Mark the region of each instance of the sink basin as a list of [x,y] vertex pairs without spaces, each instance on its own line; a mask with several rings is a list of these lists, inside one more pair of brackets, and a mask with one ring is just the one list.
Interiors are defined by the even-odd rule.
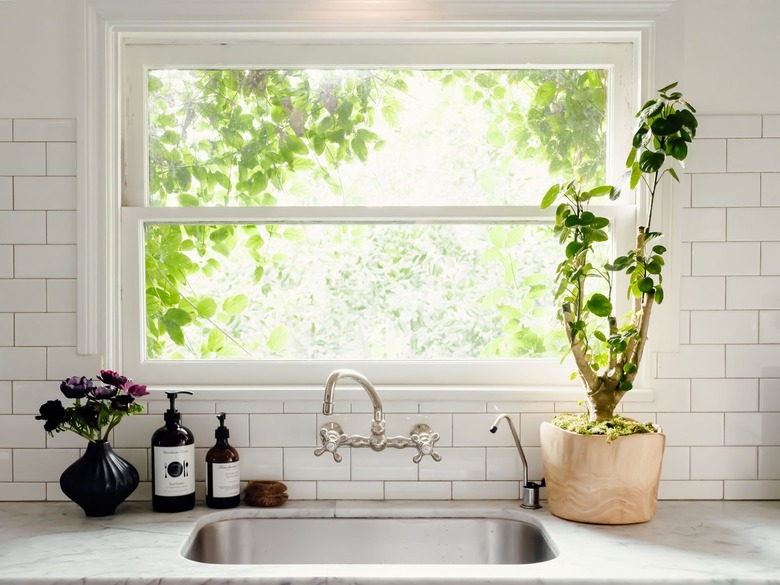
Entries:
[[299,564],[470,564],[507,565],[536,563],[554,559],[557,555],[543,530],[533,524],[514,519],[481,517],[239,517],[216,519],[196,527],[181,552],[185,558],[202,563],[276,565]]

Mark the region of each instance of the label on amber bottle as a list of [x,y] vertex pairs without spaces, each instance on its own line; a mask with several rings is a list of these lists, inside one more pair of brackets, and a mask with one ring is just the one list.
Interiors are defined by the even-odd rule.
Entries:
[[240,462],[235,462],[226,463],[209,463],[209,476],[208,495],[217,498],[236,497],[240,492]]
[[194,445],[185,445],[183,446],[154,446],[154,476],[155,480],[154,495],[158,496],[171,497],[189,495],[195,491],[195,458]]

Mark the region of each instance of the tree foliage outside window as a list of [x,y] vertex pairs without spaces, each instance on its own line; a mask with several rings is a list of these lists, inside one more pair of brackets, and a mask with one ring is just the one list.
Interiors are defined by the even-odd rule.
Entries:
[[[605,182],[607,73],[603,70],[543,69],[513,70],[281,70],[150,70],[148,74],[148,206],[156,207],[297,207],[534,206],[551,180],[579,179],[593,185]],[[150,223],[145,230],[146,357],[150,359],[461,359],[558,356],[565,343],[552,308],[556,244],[548,224],[467,221],[446,223],[334,222],[319,225],[301,221],[281,223]]]

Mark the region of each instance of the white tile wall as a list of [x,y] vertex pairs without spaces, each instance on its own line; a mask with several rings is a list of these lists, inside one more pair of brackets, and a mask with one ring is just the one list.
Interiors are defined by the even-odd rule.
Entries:
[[[686,166],[684,207],[679,216],[682,239],[678,252],[682,271],[679,351],[661,352],[655,361],[656,376],[652,401],[627,404],[625,409],[662,425],[668,438],[659,496],[667,499],[780,498],[780,232],[775,227],[780,221],[780,115],[702,116],[699,137]],[[77,373],[95,373],[101,366],[99,357],[75,354],[76,266],[76,128],[73,119],[0,119],[0,462],[0,500],[64,499],[56,481],[61,469],[74,460],[85,441],[67,432],[48,437],[33,417],[41,403],[57,396],[58,380]],[[270,401],[251,395],[246,400],[182,401],[185,424],[195,432],[199,458],[212,444],[217,411],[227,411],[232,443],[240,449],[244,479],[283,479],[293,499],[469,499],[518,498],[522,470],[509,430],[502,425],[497,434],[487,432],[498,412],[509,412],[519,429],[533,480],[542,474],[538,426],[555,412],[578,408],[574,402],[518,401],[386,402],[389,434],[406,434],[413,423],[426,421],[443,436],[437,446],[444,459],[438,464],[427,458],[418,467],[409,451],[342,450],[343,461],[337,464],[330,455],[313,456],[319,426],[324,422],[320,402]],[[113,445],[140,470],[142,483],[133,499],[149,499],[148,445],[151,433],[162,425],[162,402],[152,401],[150,413],[123,422],[114,432]],[[368,434],[370,405],[360,400],[338,402],[336,417],[348,432]],[[196,474],[202,481],[204,466],[197,466]]]

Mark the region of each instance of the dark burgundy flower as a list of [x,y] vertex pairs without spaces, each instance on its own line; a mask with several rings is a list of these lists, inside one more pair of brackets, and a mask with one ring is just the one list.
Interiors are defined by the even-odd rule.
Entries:
[[109,370],[101,370],[100,374],[96,377],[106,384],[108,384],[120,388],[128,381],[128,378],[117,373],[117,372]]
[[39,416],[34,417],[37,420],[41,420],[45,421],[44,428],[47,432],[52,432],[57,429],[62,422],[64,422],[66,416],[66,412],[60,400],[49,400],[39,408]]
[[125,389],[127,393],[135,398],[139,398],[143,396],[149,395],[146,385],[139,385],[130,383],[125,385]]
[[113,398],[117,394],[118,390],[116,387],[108,386],[94,386],[90,389],[89,396],[95,399],[102,400]]
[[114,397],[111,401],[111,405],[113,409],[123,412],[127,412],[134,401],[134,397],[128,394],[122,394]]
[[77,407],[74,407],[74,418],[77,417],[81,419],[85,424],[94,429],[100,429],[99,414],[100,416],[100,404],[93,401],[88,401],[87,403]]
[[94,385],[91,380],[83,376],[74,376],[62,381],[60,389],[67,398],[76,399],[84,398]]

